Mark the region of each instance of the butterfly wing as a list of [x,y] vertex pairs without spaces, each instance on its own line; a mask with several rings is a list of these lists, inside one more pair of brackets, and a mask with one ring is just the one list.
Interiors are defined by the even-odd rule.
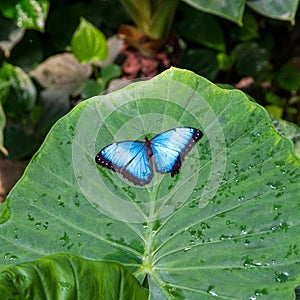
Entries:
[[166,173],[170,172],[172,177],[178,173],[181,167],[181,165],[186,155],[191,149],[200,139],[204,134],[198,129],[190,127],[182,127],[180,128],[176,128],[164,132],[155,136],[151,141],[151,145],[153,153],[155,166],[156,171],[160,173]]
[[125,141],[113,143],[105,147],[96,155],[95,160],[98,164],[119,173],[124,177],[135,184],[140,185],[144,185],[150,182],[153,176],[152,164],[150,162],[150,156],[148,151],[144,142],[136,141]]

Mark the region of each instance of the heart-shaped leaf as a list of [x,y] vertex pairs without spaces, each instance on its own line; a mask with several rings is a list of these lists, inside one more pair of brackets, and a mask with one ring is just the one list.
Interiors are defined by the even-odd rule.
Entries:
[[[173,68],[149,81],[136,83],[116,92],[84,101],[52,128],[44,144],[34,157],[21,180],[9,195],[1,220],[0,231],[1,253],[1,268],[57,252],[69,252],[90,258],[113,260],[122,263],[133,273],[140,283],[148,280],[151,299],[213,299],[217,296],[223,299],[294,299],[294,288],[299,284],[300,264],[299,251],[300,237],[299,214],[299,195],[300,164],[294,153],[292,143],[276,131],[266,111],[240,91],[222,89],[191,72]],[[179,126],[190,126],[200,128],[205,135],[193,148],[184,161],[179,175],[173,178],[168,174],[156,174],[150,183],[142,187],[135,186],[111,170],[96,166],[94,157],[101,148],[115,141],[139,139]]]
[[73,35],[71,41],[71,47],[75,57],[82,63],[102,61],[106,59],[108,54],[108,46],[104,34],[93,25],[82,17],[80,19],[80,23]]

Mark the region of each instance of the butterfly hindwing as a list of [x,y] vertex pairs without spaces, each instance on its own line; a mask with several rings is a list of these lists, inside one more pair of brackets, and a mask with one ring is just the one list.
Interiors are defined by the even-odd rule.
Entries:
[[198,129],[190,127],[183,127],[179,128],[175,128],[164,132],[155,136],[151,141],[151,145],[153,153],[154,159],[155,168],[157,172],[162,173],[166,173],[170,172],[172,177],[178,173],[185,156],[191,149],[199,140],[203,136],[202,132]]
[[144,142],[136,141],[124,141],[111,144],[103,148],[97,155],[95,159],[98,164],[102,166],[117,172],[122,175],[134,184],[143,185],[150,182],[153,176],[152,165],[150,161],[150,157]]

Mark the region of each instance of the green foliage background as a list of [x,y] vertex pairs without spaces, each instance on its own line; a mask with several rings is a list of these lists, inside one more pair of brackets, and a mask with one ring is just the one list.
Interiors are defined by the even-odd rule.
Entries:
[[[4,132],[4,146],[7,150],[11,159],[29,157],[36,151],[51,126],[56,120],[69,111],[76,101],[97,95],[107,88],[110,80],[121,75],[122,56],[110,57],[108,62],[102,63],[107,54],[106,39],[116,34],[120,25],[132,22],[121,4],[130,12],[130,8],[135,9],[134,2],[125,0],[121,3],[117,0],[65,1],[38,0],[33,2],[27,0],[11,1],[5,0],[0,3],[0,22],[1,26],[0,43],[0,62],[2,66],[0,70],[1,89],[0,98],[7,120]],[[298,32],[297,26],[292,26],[297,20],[296,14],[299,0],[280,1],[266,1],[226,0],[226,5],[220,6],[217,1],[204,2],[200,0],[176,2],[172,8],[155,1],[142,0],[137,8],[134,21],[151,35],[171,28],[179,34],[183,55],[179,66],[193,71],[213,81],[232,84],[237,83],[246,76],[252,77],[254,82],[248,92],[271,113],[300,125],[298,108],[299,98],[295,93],[300,87],[300,72],[292,61],[293,53],[280,51],[293,41]],[[64,57],[59,61],[57,54],[70,50],[80,62],[92,64],[92,68],[87,72],[74,62],[64,63]],[[176,10],[172,26],[172,17],[164,17],[164,11]],[[49,74],[48,85],[41,81],[42,74]],[[281,35],[290,37],[288,42],[282,45]],[[110,53],[119,47],[115,42],[109,49]],[[108,64],[109,75],[104,77],[106,72],[101,69]],[[80,19],[87,21],[85,30],[80,23]],[[153,17],[153,26],[145,24],[151,22]],[[16,75],[10,81],[12,72]],[[78,38],[78,34],[86,38]],[[271,86],[266,90],[265,85]],[[287,47],[292,50],[293,45]],[[57,85],[53,87],[53,80]],[[161,20],[158,24],[155,20]]]

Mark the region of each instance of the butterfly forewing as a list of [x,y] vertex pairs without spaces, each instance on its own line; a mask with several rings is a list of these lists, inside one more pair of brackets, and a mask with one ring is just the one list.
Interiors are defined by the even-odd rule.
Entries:
[[121,174],[126,178],[132,182],[139,185],[143,185],[151,181],[153,174],[152,167],[145,147],[144,142],[136,141],[124,141],[122,142],[114,143],[105,147],[97,154],[96,158],[96,162],[100,165],[107,168],[111,169]]
[[181,128],[175,128],[171,130],[167,131],[155,136],[151,141],[151,146],[153,151],[155,167],[157,172],[164,173],[171,172],[172,177],[173,176],[178,173],[185,156],[198,141],[203,135],[201,131],[195,128],[187,127],[183,127]]

